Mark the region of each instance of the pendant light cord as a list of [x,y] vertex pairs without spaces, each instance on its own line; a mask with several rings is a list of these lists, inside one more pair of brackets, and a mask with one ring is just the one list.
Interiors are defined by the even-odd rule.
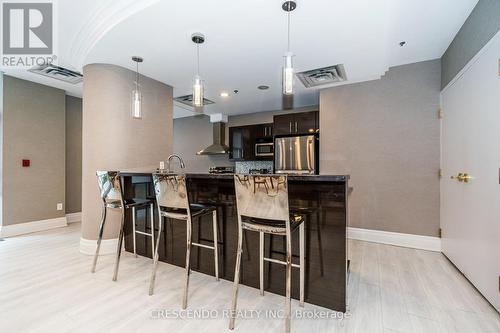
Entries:
[[291,11],[288,11],[288,33],[287,48],[287,52],[290,52],[290,25],[291,15]]
[[137,60],[136,65],[136,91],[138,91],[139,81],[139,73],[138,69],[139,63]]
[[199,44],[197,44],[197,75],[199,75],[200,71],[200,64],[199,49]]

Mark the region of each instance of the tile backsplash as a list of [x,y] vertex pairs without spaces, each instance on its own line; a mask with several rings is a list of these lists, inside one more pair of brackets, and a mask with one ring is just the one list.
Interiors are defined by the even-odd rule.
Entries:
[[237,173],[244,174],[249,173],[249,170],[254,169],[268,169],[271,173],[273,170],[273,161],[241,161],[235,163],[235,172]]

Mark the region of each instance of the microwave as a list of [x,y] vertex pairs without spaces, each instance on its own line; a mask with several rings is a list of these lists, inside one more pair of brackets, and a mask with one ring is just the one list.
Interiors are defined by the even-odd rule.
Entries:
[[264,140],[257,140],[256,144],[255,145],[255,156],[258,157],[273,157],[274,155],[274,144],[272,141]]

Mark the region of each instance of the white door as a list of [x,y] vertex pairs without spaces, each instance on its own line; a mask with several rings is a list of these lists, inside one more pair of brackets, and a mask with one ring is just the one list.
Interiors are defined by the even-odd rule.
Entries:
[[[499,290],[500,268],[500,72],[500,32],[492,40],[480,53],[463,75],[442,92],[442,107],[444,114],[442,125],[442,159],[443,177],[441,183],[441,220],[443,253],[449,258],[488,300],[500,311],[500,294]],[[468,183],[449,178],[460,173],[468,173],[472,178]]]

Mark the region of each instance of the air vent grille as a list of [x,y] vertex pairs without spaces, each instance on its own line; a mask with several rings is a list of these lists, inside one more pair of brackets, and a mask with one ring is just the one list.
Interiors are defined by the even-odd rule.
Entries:
[[[193,95],[191,94],[189,95],[180,96],[175,98],[174,97],[174,101],[178,102],[191,107],[194,107],[193,102]],[[203,101],[203,105],[215,104],[214,103],[214,102],[208,99],[204,98]]]
[[302,72],[295,74],[306,88],[328,85],[334,83],[346,81],[347,79],[343,64],[331,66]]
[[30,72],[48,77],[69,83],[73,84],[77,84],[83,81],[83,76],[81,73],[77,72],[61,67],[53,65],[43,65],[41,66],[36,66],[28,70],[31,71]]

